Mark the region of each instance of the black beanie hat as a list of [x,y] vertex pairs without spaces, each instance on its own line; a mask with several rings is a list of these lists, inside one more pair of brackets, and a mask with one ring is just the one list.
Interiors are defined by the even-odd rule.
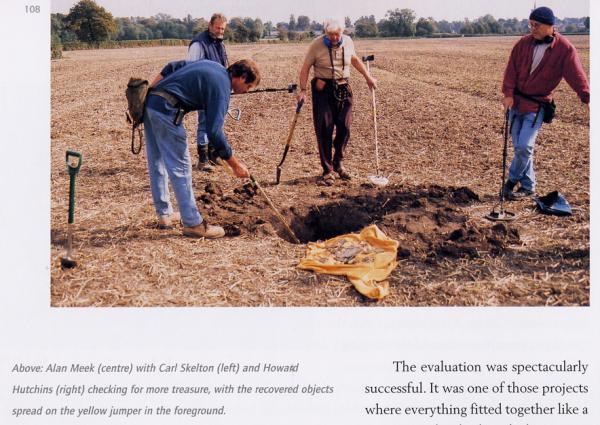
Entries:
[[555,24],[555,17],[552,10],[547,7],[538,7],[531,12],[529,19],[542,23],[542,24],[553,25]]

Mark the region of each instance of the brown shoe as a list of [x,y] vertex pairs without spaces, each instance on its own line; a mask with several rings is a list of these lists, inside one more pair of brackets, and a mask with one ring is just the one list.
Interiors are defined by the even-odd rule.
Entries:
[[331,186],[335,183],[335,177],[332,172],[331,174],[330,172],[328,173],[324,173],[322,177],[319,181],[318,184],[322,185]]
[[338,173],[338,174],[341,179],[346,180],[351,180],[352,178],[352,176],[348,173],[344,167],[341,166],[334,170]]
[[164,230],[168,230],[173,228],[173,223],[179,223],[180,221],[180,214],[177,212],[172,213],[174,214],[168,215],[162,215],[158,217],[158,228]]
[[223,228],[219,226],[210,225],[205,220],[202,223],[196,226],[183,228],[183,235],[185,236],[197,238],[210,238],[208,239],[220,238],[224,236],[225,232]]

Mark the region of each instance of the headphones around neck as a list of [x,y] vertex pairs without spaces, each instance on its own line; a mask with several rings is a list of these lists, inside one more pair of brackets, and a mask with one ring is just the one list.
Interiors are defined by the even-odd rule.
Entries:
[[329,48],[342,46],[344,38],[340,38],[339,44],[338,42],[335,46],[331,43],[331,40],[325,35],[323,39],[324,40],[324,44]]
[[544,37],[543,41],[544,43],[548,43],[548,44],[553,42],[554,38],[554,36],[553,35],[549,35],[545,37]]
[[553,42],[555,38],[554,32],[552,35],[548,35],[543,38],[544,39],[539,40],[535,40],[536,44],[549,44]]

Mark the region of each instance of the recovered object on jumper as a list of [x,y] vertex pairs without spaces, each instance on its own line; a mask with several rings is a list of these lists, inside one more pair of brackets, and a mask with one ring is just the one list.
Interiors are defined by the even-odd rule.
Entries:
[[341,235],[323,242],[309,243],[305,257],[300,261],[298,268],[310,270],[320,273],[347,276],[358,292],[371,299],[381,299],[389,294],[389,286],[388,277],[397,265],[396,259],[399,242],[388,237],[375,225],[370,225],[357,234],[356,233]]
[[566,199],[561,193],[557,191],[553,191],[541,197],[534,197],[534,201],[535,201],[540,211],[545,214],[563,216],[572,215],[572,210],[570,205]]

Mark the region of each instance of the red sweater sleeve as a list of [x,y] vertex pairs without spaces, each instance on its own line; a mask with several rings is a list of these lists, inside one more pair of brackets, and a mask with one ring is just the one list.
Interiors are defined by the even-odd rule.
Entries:
[[577,94],[583,103],[589,103],[590,99],[590,89],[586,74],[584,70],[579,57],[575,48],[571,47],[565,61],[563,68],[563,76],[565,80]]
[[513,93],[516,86],[517,72],[517,66],[516,59],[517,51],[519,48],[520,43],[517,43],[513,48],[511,52],[507,66],[505,70],[504,75],[502,87],[502,92],[505,97],[513,97]]

